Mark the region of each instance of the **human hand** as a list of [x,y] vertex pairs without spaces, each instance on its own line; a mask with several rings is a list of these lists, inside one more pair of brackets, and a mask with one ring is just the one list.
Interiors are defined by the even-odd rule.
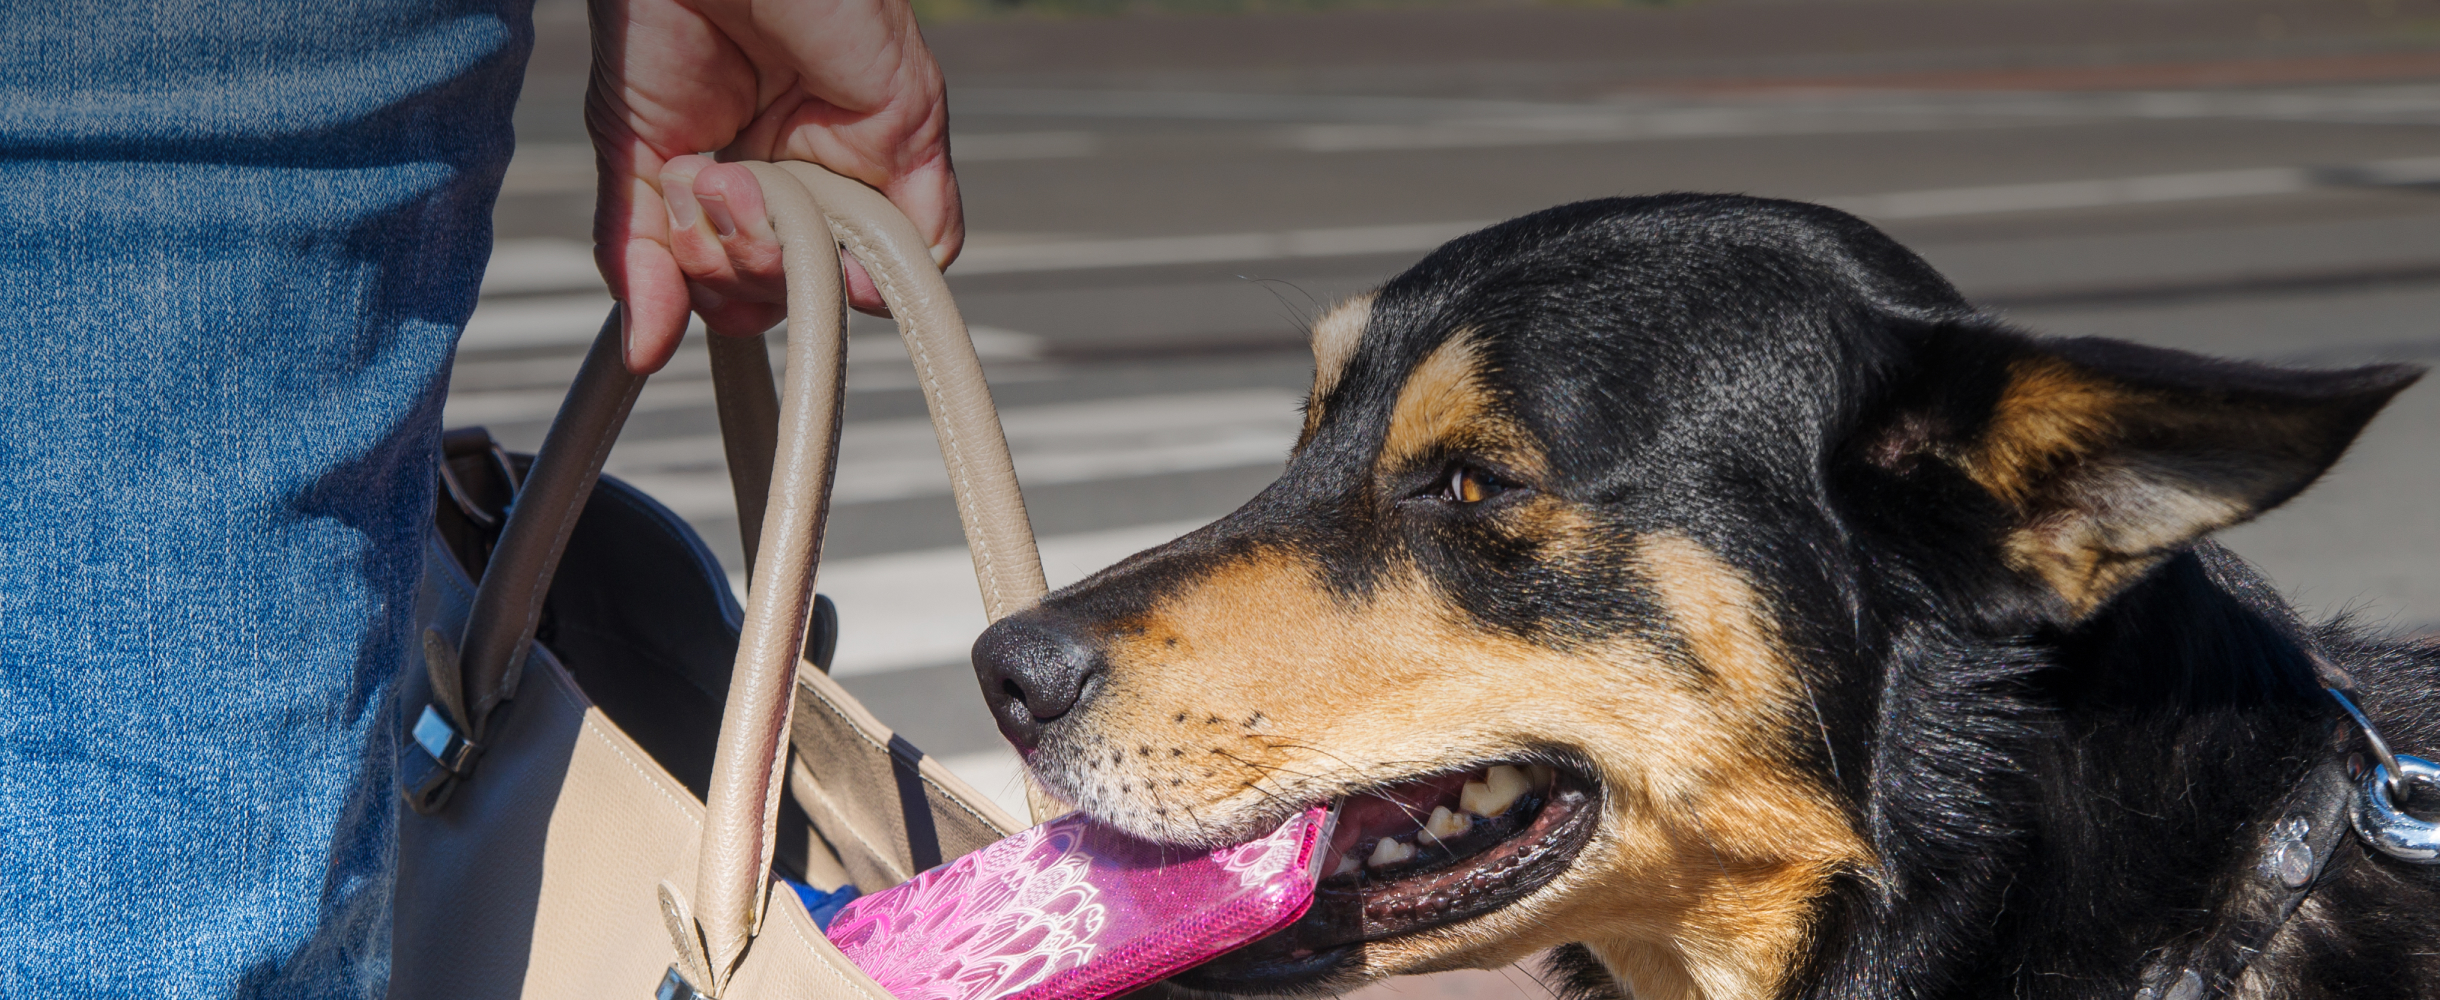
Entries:
[[[691,307],[715,334],[758,335],[785,316],[780,254],[753,174],[698,154],[717,149],[725,160],[805,160],[873,185],[907,214],[943,266],[955,258],[963,241],[962,208],[949,156],[944,84],[905,0],[592,0],[595,55],[585,114],[601,170],[595,221],[595,257],[614,296],[625,302],[625,363],[638,374],[656,371],[675,353]],[[849,256],[844,260],[850,304],[877,313],[884,307],[868,275]]]

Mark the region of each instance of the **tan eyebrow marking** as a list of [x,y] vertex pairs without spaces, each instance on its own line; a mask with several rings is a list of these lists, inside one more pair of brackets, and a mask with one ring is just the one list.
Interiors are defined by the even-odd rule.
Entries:
[[1325,397],[1338,383],[1361,341],[1370,319],[1376,293],[1366,293],[1341,303],[1312,325],[1311,345],[1315,363],[1315,377],[1306,409],[1306,417],[1299,444],[1313,435],[1320,421]]
[[1376,468],[1385,471],[1394,469],[1476,423],[1490,411],[1492,401],[1481,381],[1482,358],[1473,331],[1459,331],[1433,350],[1409,374],[1396,399],[1389,429]]

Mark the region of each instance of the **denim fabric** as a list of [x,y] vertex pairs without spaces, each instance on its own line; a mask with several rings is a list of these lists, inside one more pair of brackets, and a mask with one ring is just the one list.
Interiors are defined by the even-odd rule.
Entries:
[[490,209],[513,144],[509,116],[532,38],[530,0],[174,3],[51,0],[10,3],[0,29],[0,997],[372,997],[386,987],[394,838],[390,686],[408,653],[420,541],[430,515],[438,423],[454,339],[472,309],[490,245]]

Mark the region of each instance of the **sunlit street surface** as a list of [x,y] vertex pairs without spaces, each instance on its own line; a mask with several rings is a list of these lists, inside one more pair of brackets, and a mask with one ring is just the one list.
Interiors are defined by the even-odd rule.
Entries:
[[[927,29],[951,80],[956,153],[974,237],[950,281],[986,359],[1054,586],[1228,512],[1277,475],[1310,373],[1302,324],[1324,304],[1381,282],[1450,236],[1571,199],[1682,190],[1731,191],[1823,201],[1870,218],[1922,253],[1978,301],[2037,332],[2106,335],[2224,355],[2320,365],[2440,359],[2440,2],[1915,3],[1821,0],[1806,3],[1698,2],[1676,7],[1494,7],[954,22]],[[965,651],[984,621],[921,400],[886,321],[854,324],[844,452],[821,586],[845,618],[835,673],[884,720],[1021,813],[1014,765],[978,699]],[[578,117],[585,54],[581,8],[546,2],[484,301],[463,341],[447,422],[487,425],[517,448],[534,447],[608,302],[588,258],[592,171]],[[2280,512],[2223,536],[2306,606],[2412,629],[2440,629],[2440,384],[2404,394],[2329,478]],[[609,467],[689,518],[733,569],[741,564],[705,360],[693,345],[648,388]],[[1521,969],[1385,983],[1382,996],[1544,996]]]

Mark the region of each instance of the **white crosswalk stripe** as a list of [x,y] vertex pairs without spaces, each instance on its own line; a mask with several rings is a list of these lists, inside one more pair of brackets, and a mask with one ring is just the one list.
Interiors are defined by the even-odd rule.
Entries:
[[[1262,465],[1282,460],[1301,426],[1298,394],[1274,390],[1234,390],[1004,409],[1001,416],[1021,482],[1034,486]],[[950,488],[928,418],[851,422],[843,430],[833,502],[856,503],[950,495]],[[638,436],[621,439],[604,469],[645,491],[685,518],[721,518],[733,510],[724,452],[717,434],[654,438]],[[445,414],[450,427],[548,419],[565,393],[555,388],[472,393],[450,401]],[[636,406],[637,413],[712,406],[714,393],[708,379],[648,383]]]
[[940,761],[976,789],[992,799],[1011,814],[1021,818],[1028,816],[1029,807],[1025,797],[1023,781],[1024,766],[1020,758],[1010,749],[1003,747],[985,751],[942,756]]
[[[818,588],[837,602],[842,619],[856,623],[853,629],[843,629],[833,668],[835,676],[850,677],[965,660],[973,641],[987,623],[968,550],[958,547],[825,562],[818,570]],[[1054,589],[1074,582],[1139,551],[1167,542],[1202,525],[1188,520],[1040,539],[1045,573]]]
[[[2440,180],[2440,158],[2414,158],[2323,166],[2287,166],[1820,197],[1814,200],[1876,220],[1885,221],[2287,195],[2327,188],[2428,185]],[[962,276],[1342,257],[1373,254],[1420,253],[1499,220],[1475,219],[1421,223],[1151,237],[1082,238],[1006,234],[971,244],[951,271]],[[486,303],[468,327],[468,343],[510,346],[589,339],[608,305],[607,295],[596,294]],[[485,289],[597,288],[599,281],[570,263],[587,252],[572,242],[553,248],[526,242],[502,246]],[[1438,130],[1456,136],[1506,135],[1532,126],[1504,123],[1496,125],[1317,126],[1313,128]],[[1348,143],[1370,133],[1332,133]],[[555,280],[576,280],[576,285],[550,285]]]
[[[833,675],[848,678],[964,660],[986,622],[969,552],[960,547],[825,562],[818,570],[817,587],[837,603],[844,623],[833,665]],[[1201,522],[1186,521],[1040,539],[1046,577],[1054,588],[1071,583],[1121,559],[1194,530]],[[941,762],[1017,816],[1026,815],[1020,760],[1008,747],[994,748],[944,756]]]
[[[1022,484],[1034,486],[1256,465],[1281,460],[1302,423],[1296,394],[1272,390],[1238,390],[1004,409],[1001,418]],[[851,422],[843,431],[833,502],[852,503],[948,495],[951,491],[929,419]],[[717,434],[620,442],[607,465],[608,471],[647,491],[684,517],[720,516],[731,508],[724,456]]]
[[[443,418],[451,426],[548,421],[557,411],[580,360],[579,350],[591,343],[611,302],[605,297],[574,297],[548,309],[501,313],[490,300],[479,306],[461,342],[461,352],[484,352],[520,348],[560,348],[547,356],[462,361]],[[904,389],[916,386],[902,343],[893,332],[851,335],[846,389],[851,392]],[[662,371],[648,380],[636,405],[637,412],[712,406],[713,392],[706,356],[692,341]],[[972,327],[969,333],[985,361],[1025,361],[1038,354],[1038,337],[990,327]],[[505,322],[485,322],[501,316],[545,317],[539,325],[558,333],[547,335],[528,330],[504,335]],[[994,372],[995,385],[1027,381],[1057,374],[1048,370]],[[772,339],[774,370],[784,366],[778,338]],[[703,335],[698,325],[688,336],[697,340]]]

